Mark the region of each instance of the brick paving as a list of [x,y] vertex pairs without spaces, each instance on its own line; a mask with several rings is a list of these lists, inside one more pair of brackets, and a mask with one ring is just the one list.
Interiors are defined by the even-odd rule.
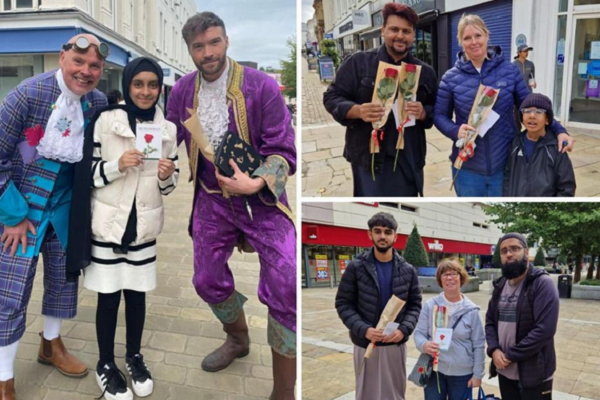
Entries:
[[[340,320],[334,307],[334,300],[337,288],[316,288],[303,290],[302,362],[303,366],[302,377],[302,398],[306,400],[353,400],[355,385],[352,355],[353,345],[349,338],[347,329]],[[555,342],[557,357],[557,369],[554,376],[553,400],[600,400],[600,313],[598,313],[598,301],[587,300],[561,299],[560,317]],[[491,281],[485,281],[479,292],[466,294],[481,308],[481,316],[483,321],[491,293]],[[408,356],[408,372],[411,371],[420,353],[416,348],[412,338],[407,342]],[[412,383],[408,382],[406,400],[423,400],[423,390]],[[487,379],[487,373],[482,385],[486,393],[500,395],[497,379]],[[435,295],[423,294],[423,302]],[[486,356],[486,371],[488,371],[490,359]]]
[[[342,157],[345,140],[345,128],[338,124],[324,108],[322,102],[322,96],[328,84],[320,81],[317,71],[308,71],[306,59],[302,57],[302,113],[302,197],[351,197],[353,192],[350,164]],[[600,185],[598,185],[598,173],[600,173],[600,133],[570,128],[569,132],[576,141],[575,150],[569,154],[575,170],[577,185],[576,196],[581,197],[600,196]],[[424,171],[425,180],[424,193],[426,197],[456,197],[455,192],[450,190],[451,181],[449,156],[452,142],[434,127],[427,131],[427,148],[426,165]]]
[[[148,294],[146,324],[142,342],[142,352],[155,380],[154,394],[146,398],[154,400],[252,400],[268,398],[272,387],[271,352],[267,342],[267,308],[259,302],[257,294],[259,267],[257,254],[234,253],[229,264],[235,276],[237,289],[249,298],[245,310],[250,328],[251,352],[247,357],[237,360],[226,370],[216,373],[203,372],[200,366],[204,357],[221,344],[225,336],[218,321],[208,307],[197,295],[192,285],[193,261],[192,243],[187,232],[188,221],[192,200],[192,185],[188,182],[189,172],[186,155],[182,145],[180,152],[181,177],[179,187],[165,199],[165,224],[163,232],[158,239],[158,271],[157,288]],[[36,360],[39,342],[38,332],[42,330],[41,302],[43,291],[42,268],[39,268],[27,316],[27,329],[18,350],[15,374],[18,400],[79,400],[96,398],[101,394],[94,377],[98,354],[95,330],[96,292],[80,289],[78,316],[73,320],[64,322],[61,331],[66,347],[89,367],[91,373],[83,379],[66,378],[53,368],[39,364]],[[115,351],[117,364],[126,375],[124,356],[125,344],[124,303],[120,308]],[[288,180],[288,194],[290,199],[296,199],[295,176]]]

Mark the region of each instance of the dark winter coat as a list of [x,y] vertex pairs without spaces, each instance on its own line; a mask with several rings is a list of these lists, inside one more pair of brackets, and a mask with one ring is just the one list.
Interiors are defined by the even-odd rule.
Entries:
[[[338,314],[350,332],[351,341],[356,345],[365,348],[371,343],[366,337],[367,328],[376,327],[383,310],[380,305],[379,296],[379,288],[374,255],[374,250],[370,249],[360,255],[348,265],[342,277],[336,297],[335,304]],[[397,328],[405,335],[400,343],[379,343],[376,345],[397,345],[405,343],[416,327],[420,313],[422,297],[417,275],[416,269],[406,261],[394,250],[392,278],[392,293],[406,302],[395,321],[401,325]]]
[[524,131],[516,136],[509,150],[508,161],[504,175],[503,196],[516,197],[575,197],[576,182],[572,164],[567,154],[558,152],[558,142],[555,134],[547,128],[545,137],[539,138],[530,160],[526,161],[524,146],[524,140],[528,131]]
[[[463,164],[462,168],[481,174],[489,176],[505,168],[508,148],[518,132],[513,115],[515,104],[517,108],[529,93],[528,88],[517,68],[503,58],[501,48],[497,46],[488,51],[488,58],[484,62],[480,73],[476,70],[471,61],[467,61],[464,56],[464,52],[460,52],[454,67],[445,73],[440,83],[434,113],[434,122],[439,131],[454,142],[458,140],[458,132],[461,125],[467,123],[480,83],[501,90],[493,109],[500,116],[498,120],[487,132],[483,138],[479,137],[476,140],[475,156]],[[557,134],[567,131],[555,120],[552,125],[552,130]],[[459,149],[453,144],[450,158],[453,163],[458,155]],[[451,119],[456,115],[455,122]]]
[[[410,52],[403,60],[396,62],[388,53],[384,44],[378,49],[355,53],[344,62],[337,71],[335,79],[324,94],[324,106],[337,122],[346,127],[344,157],[351,163],[370,170],[372,159],[370,152],[370,139],[373,128],[371,124],[359,119],[346,119],[347,113],[353,106],[372,102],[379,62],[381,61],[399,66],[403,62],[422,66],[417,93],[417,101],[422,103],[426,114],[425,121],[416,120],[416,126],[405,128],[405,149],[400,151],[398,158],[399,167],[412,172],[415,182],[422,186],[422,182],[417,176],[417,172],[424,168],[427,145],[425,131],[433,126],[433,111],[437,90],[437,77],[432,67],[417,59]],[[396,153],[395,147],[398,137],[393,112],[390,112],[384,131],[384,138],[380,145],[381,151],[375,155],[375,172],[382,171],[386,155],[394,157]],[[422,187],[417,187],[421,194]]]
[[[518,363],[518,369],[520,386],[524,388],[532,388],[541,384],[547,379],[553,376],[556,369],[556,357],[554,345],[554,337],[556,333],[559,313],[559,299],[557,287],[546,271],[530,266],[526,276],[523,288],[518,299],[517,308],[516,344],[512,347],[503,351],[510,361]],[[487,310],[485,327],[487,346],[487,353],[490,358],[496,349],[501,349],[498,337],[498,324],[499,314],[498,307],[499,297],[507,280],[502,277],[493,282],[494,290]],[[498,373],[492,361],[490,367],[490,377],[495,377]]]

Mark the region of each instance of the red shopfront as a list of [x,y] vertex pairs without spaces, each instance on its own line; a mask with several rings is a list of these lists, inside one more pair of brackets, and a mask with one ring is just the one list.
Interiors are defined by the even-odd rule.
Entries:
[[[303,287],[320,287],[337,286],[348,263],[358,255],[372,246],[366,230],[327,225],[303,223],[302,228],[302,281]],[[491,261],[494,246],[490,244],[468,242],[426,237],[422,237],[425,248],[428,254],[430,266],[434,266],[444,258],[458,258],[464,266],[471,265],[478,268]],[[399,251],[403,250],[409,235],[399,234],[394,247]]]

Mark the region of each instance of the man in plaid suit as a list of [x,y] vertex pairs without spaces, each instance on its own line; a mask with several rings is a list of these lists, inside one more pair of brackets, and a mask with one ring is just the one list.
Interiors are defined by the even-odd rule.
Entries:
[[87,368],[81,361],[67,352],[60,337],[61,321],[76,316],[78,282],[67,282],[65,263],[73,180],[74,164],[81,160],[85,125],[99,107],[106,105],[106,97],[95,89],[100,79],[109,48],[92,35],[82,34],[72,38],[60,51],[59,68],[27,79],[9,93],[0,106],[0,383],[0,400],[14,400],[16,396],[14,388],[14,363],[18,344],[25,330],[27,308],[31,295],[39,254],[43,255],[44,277],[44,293],[42,307],[44,324],[38,357],[40,363],[54,366],[64,375],[81,378],[87,374]]

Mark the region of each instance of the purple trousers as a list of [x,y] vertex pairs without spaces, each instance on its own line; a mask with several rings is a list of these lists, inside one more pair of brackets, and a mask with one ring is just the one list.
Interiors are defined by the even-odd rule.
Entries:
[[194,272],[193,283],[197,292],[204,301],[212,305],[224,302],[234,293],[235,288],[234,277],[227,263],[242,232],[258,254],[261,266],[258,293],[259,300],[268,307],[270,316],[284,327],[294,332],[296,331],[296,235],[293,223],[285,214],[273,206],[267,206],[255,195],[246,198],[252,209],[253,219],[250,219],[243,197],[232,197],[228,199],[219,194],[209,194],[198,185],[196,199],[194,206],[192,226],[194,251]]

